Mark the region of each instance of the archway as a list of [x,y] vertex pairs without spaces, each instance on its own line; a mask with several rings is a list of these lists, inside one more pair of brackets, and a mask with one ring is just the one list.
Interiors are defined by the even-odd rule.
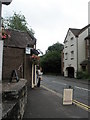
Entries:
[[73,67],[70,67],[66,68],[68,72],[68,77],[73,78],[74,78],[74,68]]

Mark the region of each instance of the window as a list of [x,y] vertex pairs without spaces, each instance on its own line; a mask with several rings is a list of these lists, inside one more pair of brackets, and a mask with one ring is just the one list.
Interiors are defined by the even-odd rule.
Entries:
[[75,38],[71,37],[71,41],[72,40]]
[[74,46],[74,40],[73,42],[74,38],[75,37],[71,37],[71,46]]
[[65,46],[66,49],[68,46]]
[[69,59],[68,58],[68,53],[65,53],[65,60]]
[[82,66],[82,70],[85,71],[86,71],[86,66]]
[[74,59],[74,51],[71,51],[71,60]]
[[74,44],[71,44],[71,46],[74,46]]

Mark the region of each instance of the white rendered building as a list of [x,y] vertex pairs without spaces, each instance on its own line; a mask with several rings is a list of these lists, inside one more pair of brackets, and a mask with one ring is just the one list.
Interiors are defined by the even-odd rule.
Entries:
[[77,29],[69,28],[69,29],[65,38],[64,43],[64,51],[63,49],[64,57],[64,66],[63,70],[64,76],[69,77],[74,77],[76,78],[78,72],[82,70],[81,62],[85,60],[85,55],[86,57],[85,52],[86,54],[85,47],[85,39],[88,35],[88,27],[90,27],[90,24],[81,29]]

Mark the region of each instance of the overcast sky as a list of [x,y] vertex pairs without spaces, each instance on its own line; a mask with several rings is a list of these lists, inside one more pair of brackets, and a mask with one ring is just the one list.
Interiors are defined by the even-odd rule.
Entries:
[[48,46],[50,46],[57,42],[64,44],[63,43],[64,39],[69,28],[82,28],[88,24],[88,4],[89,0],[12,0],[12,3],[8,6],[3,5],[2,14],[2,15],[4,18],[13,15],[13,12],[19,13],[20,11],[26,18],[26,20],[28,24],[28,26],[35,30],[35,36],[37,40],[37,49],[39,49],[45,53],[46,49],[47,51]]

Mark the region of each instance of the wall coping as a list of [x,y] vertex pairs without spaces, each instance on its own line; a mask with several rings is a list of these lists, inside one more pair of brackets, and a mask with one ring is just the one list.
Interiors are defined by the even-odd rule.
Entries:
[[17,81],[15,82],[10,82],[12,83],[6,82],[4,81],[2,84],[2,100],[3,98],[2,105],[2,118],[7,118],[7,117],[9,114],[17,104],[18,102],[18,98],[20,98],[20,94],[24,87],[27,86],[27,80],[25,79],[20,79],[18,83]]

